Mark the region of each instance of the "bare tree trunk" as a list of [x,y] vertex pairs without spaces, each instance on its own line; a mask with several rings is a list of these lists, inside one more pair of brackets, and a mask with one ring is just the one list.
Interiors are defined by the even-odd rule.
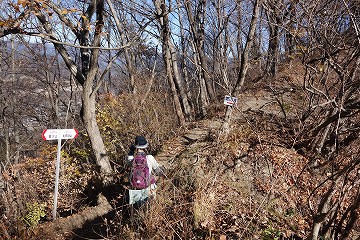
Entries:
[[200,87],[201,107],[202,115],[206,115],[206,108],[210,102],[214,100],[215,96],[213,87],[209,79],[208,74],[208,70],[206,58],[204,50],[205,27],[206,9],[206,0],[198,0],[195,15],[193,14],[193,10],[191,5],[191,1],[185,1],[184,5],[187,12],[189,22],[191,31],[192,37],[191,41],[194,49],[194,61],[196,65],[198,73],[198,79]]
[[[109,93],[111,92],[110,87],[110,85],[112,77],[112,72],[110,69],[107,74],[107,77],[108,81],[105,81],[103,86],[103,90],[105,93]],[[107,26],[107,33],[108,31],[107,38],[107,42],[108,48],[111,48],[111,35],[112,27],[109,23],[109,26]],[[112,60],[112,54],[110,50],[107,55],[107,63],[108,65],[111,64]]]
[[262,7],[259,18],[259,28],[257,32],[258,32],[258,45],[259,47],[258,52],[258,56],[256,56],[258,63],[258,67],[259,71],[263,72],[264,59],[262,55],[261,49],[263,44],[263,42],[266,37],[264,37],[264,34],[262,30],[264,25],[264,22],[266,22],[263,17],[264,11]]
[[184,111],[185,117],[188,120],[192,118],[192,113],[191,109],[186,92],[185,85],[183,80],[181,77],[178,67],[177,53],[173,44],[169,41],[169,46],[171,54],[170,56],[171,58],[172,68],[176,84],[179,91],[180,97]]
[[206,57],[204,51],[204,45],[203,41],[205,40],[201,39],[203,40],[199,41],[198,45],[202,46],[201,47],[197,47],[199,54],[200,64],[201,68],[202,79],[204,80],[206,87],[206,91],[210,100],[210,102],[213,102],[215,98],[215,94],[214,89],[209,77],[209,72],[208,70]]
[[92,145],[94,156],[95,154],[97,164],[100,168],[101,173],[105,181],[107,182],[109,175],[113,172],[108,158],[106,149],[102,138],[100,132],[98,125],[96,121],[96,107],[95,109],[96,101],[96,96],[92,91],[90,83],[92,82],[88,79],[83,87],[82,99],[83,107],[82,105],[83,112],[82,116],[85,127],[87,130]]
[[[149,82],[149,86],[148,86],[146,91],[142,99],[141,100],[139,107],[144,106],[144,104],[147,98],[150,93],[155,79],[155,75],[156,63],[157,63],[155,59],[155,61],[151,72],[151,76]],[[138,114],[137,112],[136,114]],[[157,53],[156,54],[157,56]]]
[[[345,213],[343,215],[340,221],[339,226],[336,232],[336,237],[341,234],[341,238],[344,239],[348,239],[349,236],[357,221],[359,221],[359,211],[358,211],[360,207],[360,191],[359,188],[356,197],[353,202],[353,204],[349,206]],[[342,226],[348,217],[348,221],[343,230]]]
[[[14,107],[12,106],[15,100],[11,95],[5,98],[4,99],[4,108],[3,108],[1,113],[3,125],[4,135],[4,142],[5,146],[4,153],[4,158],[5,162],[3,163],[5,167],[6,166],[14,163],[11,158],[12,156],[11,151],[14,146],[13,147],[11,143],[12,141],[11,137],[12,130],[16,129],[16,121],[14,118]],[[15,73],[17,67],[15,61],[15,51],[14,36],[12,35],[10,39],[11,48],[10,55],[10,61],[11,61],[10,65],[11,73],[10,75],[12,84],[16,84],[16,80]],[[7,116],[11,116],[12,113],[13,118],[12,122]],[[6,113],[9,112],[11,113]]]
[[179,119],[180,125],[185,125],[186,120],[182,110],[181,105],[176,88],[174,80],[172,73],[171,64],[171,58],[169,49],[166,49],[164,58],[166,67],[166,70],[169,82],[173,95],[176,112]]
[[3,111],[3,116],[4,128],[4,132],[5,150],[5,166],[9,165],[11,164],[10,159],[10,136],[9,123],[7,123],[7,120],[5,116],[5,111]]
[[[220,65],[221,75],[225,84],[230,87],[230,83],[228,73],[228,55],[229,57],[228,49],[230,45],[231,40],[230,39],[230,35],[228,31],[228,21],[224,22],[222,22],[223,20],[219,20],[223,23],[221,23],[220,30],[224,32],[225,33],[220,35],[221,37],[219,41],[221,46],[220,51]],[[222,8],[220,18],[221,19],[225,17],[224,9],[225,8]],[[229,17],[227,16],[226,16],[227,19]]]
[[207,91],[205,79],[204,80],[202,73],[201,75],[201,70],[198,69],[198,76],[200,88],[200,92],[201,106],[201,113],[203,116],[207,114],[207,107],[209,104],[209,96]]
[[196,50],[196,47],[194,41],[191,40],[190,43],[193,53],[194,51],[193,57],[193,61],[196,68],[195,71],[197,76],[199,87],[199,93],[196,95],[199,95],[195,98],[199,98],[200,96],[200,102],[198,102],[198,108],[200,111],[201,115],[206,115],[206,108],[209,104],[209,96],[207,91],[205,82],[202,76],[200,60]]
[[[171,54],[170,30],[169,26],[168,13],[166,5],[164,0],[154,0],[153,2],[159,17],[158,21],[159,21],[161,28],[162,47],[163,57],[166,68],[167,77],[169,81],[173,95],[174,102],[178,118],[181,125],[184,125],[186,120],[181,105],[177,91],[175,83],[174,74],[173,70],[174,70],[173,64],[177,64],[177,62],[174,63]],[[179,74],[179,72],[176,73]]]
[[104,0],[96,1],[96,20],[95,33],[93,42],[93,46],[96,47],[92,52],[89,64],[89,71],[87,75],[85,83],[83,86],[83,95],[82,95],[84,107],[83,106],[84,112],[83,119],[89,135],[97,162],[100,167],[101,172],[105,183],[111,180],[110,176],[113,171],[108,157],[105,145],[101,136],[99,128],[96,119],[96,96],[97,92],[94,91],[93,84],[95,80],[96,76],[98,72],[99,48],[101,39],[101,35],[104,23],[103,19],[104,9]]
[[[236,69],[239,73],[240,69],[241,63],[241,58],[244,48],[243,50],[242,35],[243,29],[239,27],[239,28],[237,31],[236,37],[237,55],[233,55],[236,56],[236,62],[239,67]],[[243,25],[242,14],[242,9],[243,9],[241,5],[242,1],[238,2],[239,1],[236,1],[237,7],[237,21],[239,26],[241,26]]]
[[[281,35],[284,31],[284,30],[290,33],[291,26],[290,29],[285,28],[293,24],[294,20],[290,18],[295,18],[294,13],[293,6],[293,2],[288,2],[276,0],[267,0],[264,5],[266,10],[265,12],[267,17],[269,29],[268,55],[267,60],[267,71],[271,76],[275,76],[277,72],[278,65],[280,53],[280,39]],[[287,39],[286,38],[287,36],[285,32],[284,37],[285,37],[284,42],[285,48],[287,48],[286,43]],[[294,46],[289,45],[290,48]]]
[[[175,105],[178,105],[177,110],[178,115],[181,122],[185,123],[185,121],[192,118],[192,112],[191,108],[186,91],[186,85],[182,77],[178,68],[179,62],[178,64],[178,59],[176,50],[174,45],[170,39],[171,31],[168,25],[169,25],[168,17],[166,12],[162,12],[161,5],[166,6],[164,1],[159,6],[159,3],[155,3],[158,13],[163,13],[161,20],[160,18],[160,23],[162,27],[162,36],[164,43],[166,40],[166,48],[163,49],[169,49],[169,56],[166,52],[164,60],[166,59],[166,63],[167,75],[172,79],[172,83],[169,78],[171,87],[173,94],[173,96],[177,96],[178,99],[174,99]],[[167,68],[168,65],[170,65],[170,69]],[[179,112],[178,108],[183,110]],[[163,31],[166,30],[166,33]]]
[[[295,31],[296,33],[296,27],[294,27],[294,22],[296,22],[292,19],[290,19],[290,20],[287,25],[286,30],[287,28],[285,35],[285,47],[287,54],[287,59],[288,59],[291,66],[292,62],[293,57],[294,58],[293,54],[295,53],[295,48],[296,44],[294,34]],[[291,2],[289,8],[289,14],[290,18],[294,18],[295,20],[296,16],[296,10],[293,2]]]
[[49,239],[54,237],[55,232],[60,235],[63,235],[70,232],[83,227],[87,222],[91,222],[97,218],[102,217],[106,214],[110,212],[113,208],[109,202],[107,201],[106,197],[101,194],[99,194],[97,198],[97,205],[92,207],[85,207],[82,211],[72,215],[65,218],[59,218],[52,222],[46,222],[38,227],[40,231],[36,231],[35,238],[44,239]]
[[176,0],[177,4],[178,8],[177,7],[179,20],[180,36],[180,42],[181,52],[180,56],[181,58],[180,63],[182,74],[180,74],[180,77],[183,76],[183,81],[185,86],[184,89],[186,96],[187,100],[188,98],[189,107],[188,111],[190,115],[190,120],[194,118],[194,113],[192,105],[190,99],[192,99],[190,90],[189,85],[189,81],[187,65],[186,58],[186,49],[185,38],[186,38],[184,29],[182,16],[180,10],[181,9],[180,0]]
[[14,135],[15,147],[15,151],[14,164],[18,164],[19,163],[20,155],[20,141],[19,130],[16,128],[14,131]]
[[272,76],[276,76],[275,75],[277,71],[277,66],[279,51],[279,28],[277,24],[271,24],[272,21],[270,21],[271,17],[269,16],[268,15],[270,33],[269,38],[268,52],[267,65],[267,69],[268,73]]
[[200,0],[198,4],[198,8],[196,16],[196,22],[193,22],[191,26],[193,27],[196,23],[198,25],[197,32],[195,36],[195,41],[200,60],[201,68],[202,75],[206,85],[206,89],[209,96],[209,98],[212,103],[213,99],[214,101],[215,95],[212,83],[210,82],[209,75],[205,53],[204,45],[205,37],[205,32],[206,10],[206,0]]
[[[5,140],[4,138],[5,144],[5,165],[11,164],[10,155],[11,148],[10,139],[10,127],[11,123],[10,122],[6,117],[6,109],[8,108],[8,104],[7,101],[9,100],[5,100],[5,106],[2,113],[3,114],[4,134]],[[11,79],[13,84],[14,84],[16,80],[15,77],[15,50],[14,41],[14,37],[12,34],[11,39]],[[10,99],[10,103],[11,105],[11,101]]]
[[314,223],[312,228],[311,239],[312,240],[318,240],[319,231],[320,231],[322,224],[325,220],[329,210],[330,206],[329,206],[331,198],[333,194],[333,189],[329,189],[327,193],[322,200],[322,202],[319,206],[318,212],[314,218]]
[[[253,10],[252,17],[245,47],[243,53],[241,57],[241,61],[240,68],[237,81],[235,85],[231,95],[234,96],[238,95],[244,83],[246,74],[249,66],[249,55],[254,39],[253,39],[255,34],[256,24],[259,16],[259,12],[261,1],[262,0],[255,0]],[[220,137],[226,137],[230,130],[230,125],[232,114],[232,110],[233,110],[231,106],[228,106],[226,111],[223,125],[222,125]]]

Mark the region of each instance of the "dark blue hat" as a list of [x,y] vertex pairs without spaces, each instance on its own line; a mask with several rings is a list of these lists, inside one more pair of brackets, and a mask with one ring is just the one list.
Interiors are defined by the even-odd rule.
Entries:
[[135,139],[135,147],[139,149],[144,149],[148,147],[148,143],[146,139],[144,138],[146,137],[140,136],[136,136]]

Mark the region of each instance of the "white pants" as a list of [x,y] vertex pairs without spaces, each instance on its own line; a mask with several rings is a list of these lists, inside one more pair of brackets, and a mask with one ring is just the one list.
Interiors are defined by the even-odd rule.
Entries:
[[133,204],[139,201],[142,201],[150,197],[155,198],[156,196],[156,184],[154,183],[155,184],[151,184],[148,188],[139,190],[133,190],[129,189],[129,204]]

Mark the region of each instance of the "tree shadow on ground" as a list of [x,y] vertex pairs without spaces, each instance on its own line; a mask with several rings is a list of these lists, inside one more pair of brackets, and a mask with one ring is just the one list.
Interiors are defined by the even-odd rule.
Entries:
[[102,193],[106,198],[113,208],[110,212],[106,214],[91,221],[86,222],[82,227],[73,231],[69,235],[68,239],[78,240],[83,239],[102,239],[107,238],[111,236],[117,236],[121,234],[121,225],[128,224],[130,217],[130,207],[128,204],[128,192],[126,184],[119,183],[119,184],[112,185],[104,187],[99,190],[99,188],[92,188],[88,189],[86,193],[88,200],[88,205],[96,205],[96,201],[98,193]]

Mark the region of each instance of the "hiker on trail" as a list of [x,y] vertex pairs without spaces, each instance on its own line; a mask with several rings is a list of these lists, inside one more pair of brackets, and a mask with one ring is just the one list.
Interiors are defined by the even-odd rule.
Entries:
[[131,187],[129,191],[129,203],[132,204],[138,202],[143,202],[148,200],[148,198],[155,198],[156,180],[155,175],[161,175],[163,171],[158,163],[155,158],[151,155],[146,153],[146,148],[148,147],[148,143],[144,136],[135,136],[135,144],[131,146],[128,155],[128,160],[131,165],[130,181]]

